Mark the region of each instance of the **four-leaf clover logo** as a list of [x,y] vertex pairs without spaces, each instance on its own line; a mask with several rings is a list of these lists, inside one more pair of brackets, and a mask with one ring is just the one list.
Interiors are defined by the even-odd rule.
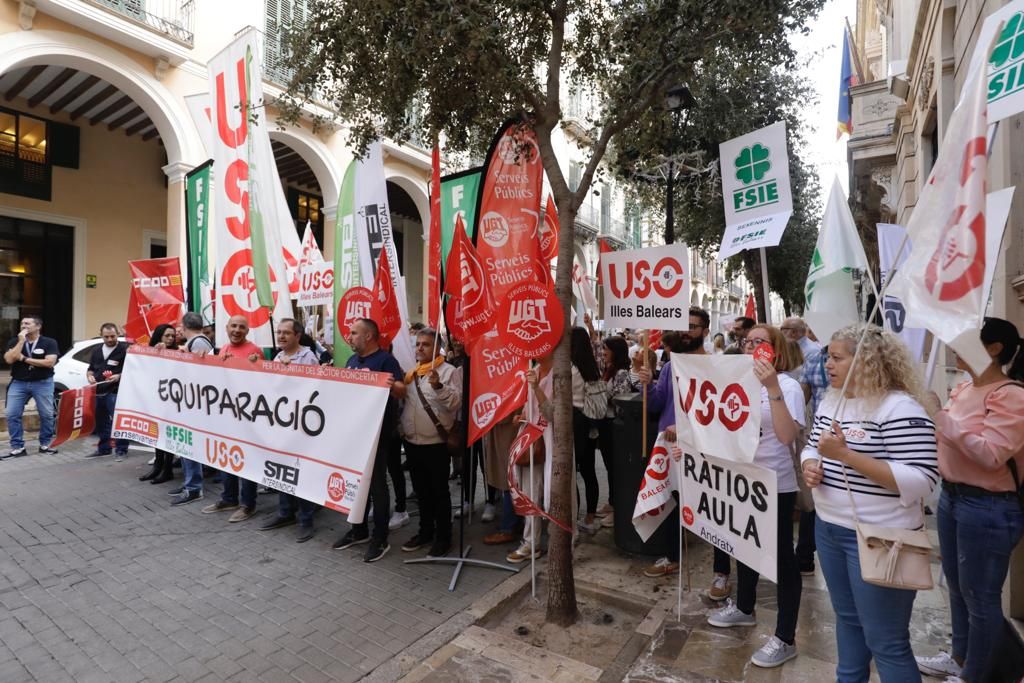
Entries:
[[769,157],[770,153],[768,148],[759,143],[756,143],[750,147],[743,147],[734,162],[736,169],[736,178],[744,184],[749,184],[755,181],[759,181],[767,174],[771,167]]
[[999,68],[1009,60],[1015,60],[1024,55],[1024,13],[1017,13],[1008,20],[1004,27],[990,56],[990,64],[994,67]]

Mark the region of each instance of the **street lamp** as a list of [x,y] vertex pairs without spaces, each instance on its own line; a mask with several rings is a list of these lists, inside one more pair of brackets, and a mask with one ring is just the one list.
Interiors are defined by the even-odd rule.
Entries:
[[[665,96],[665,107],[672,117],[672,127],[671,136],[675,135],[679,116],[682,111],[693,106],[695,101],[688,87],[684,85],[677,85],[667,90]],[[666,200],[665,243],[670,244],[674,243],[674,212],[673,201],[674,179],[674,159],[669,154],[667,177]]]

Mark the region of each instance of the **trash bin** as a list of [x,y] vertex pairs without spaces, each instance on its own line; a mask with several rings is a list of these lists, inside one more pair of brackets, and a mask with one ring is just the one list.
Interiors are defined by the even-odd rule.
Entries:
[[[616,415],[614,419],[614,455],[612,459],[612,467],[615,484],[614,515],[614,540],[617,547],[626,552],[660,557],[667,555],[675,539],[669,528],[671,521],[664,522],[645,543],[638,535],[632,523],[632,516],[641,482],[646,468],[648,456],[655,442],[658,431],[656,418],[648,417],[647,447],[641,452],[643,402],[640,393],[613,398]],[[670,515],[669,519],[678,518]]]

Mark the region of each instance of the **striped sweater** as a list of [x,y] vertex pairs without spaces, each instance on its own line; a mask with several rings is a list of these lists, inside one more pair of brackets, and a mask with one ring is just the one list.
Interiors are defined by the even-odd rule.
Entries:
[[[848,399],[840,423],[850,449],[888,462],[898,486],[898,492],[888,490],[850,467],[846,468],[859,520],[864,523],[909,529],[919,529],[924,523],[921,500],[930,494],[939,481],[935,427],[922,406],[907,394],[892,392],[869,409],[861,399]],[[824,479],[813,492],[817,515],[828,522],[849,528],[855,527],[853,513],[843,478],[841,463],[824,457]],[[801,461],[818,458],[817,444],[822,431],[830,428],[838,404],[839,392],[831,389],[819,405],[806,446],[801,455]]]

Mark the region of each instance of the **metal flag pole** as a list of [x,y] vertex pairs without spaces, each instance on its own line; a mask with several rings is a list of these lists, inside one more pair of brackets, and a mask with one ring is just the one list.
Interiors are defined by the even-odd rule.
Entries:
[[[537,600],[536,591],[536,537],[537,517],[535,516],[530,521],[531,586],[531,595],[533,600]],[[534,465],[534,445],[532,442],[529,447],[530,475],[529,473],[530,485],[530,495],[535,496]],[[532,405],[533,393],[528,383],[527,408],[527,418],[528,422],[532,423]]]
[[763,323],[771,325],[771,319],[769,287],[766,253],[766,249],[762,246],[759,250],[760,254],[760,266],[762,281],[764,302],[765,319]]

